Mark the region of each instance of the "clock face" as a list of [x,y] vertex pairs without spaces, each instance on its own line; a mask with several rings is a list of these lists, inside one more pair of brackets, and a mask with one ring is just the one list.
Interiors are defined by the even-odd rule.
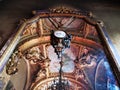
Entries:
[[67,34],[63,31],[55,31],[54,34],[57,38],[64,38],[66,35]]

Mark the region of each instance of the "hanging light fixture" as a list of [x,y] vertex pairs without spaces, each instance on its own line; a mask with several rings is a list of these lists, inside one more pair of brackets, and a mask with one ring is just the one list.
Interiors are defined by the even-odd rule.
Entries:
[[62,53],[66,48],[70,48],[70,44],[72,36],[73,35],[68,34],[65,32],[61,30],[62,31],[52,31],[51,36],[51,45],[54,47],[56,54],[57,52],[58,58],[61,58]]
[[70,48],[70,44],[72,36],[61,30],[62,31],[52,31],[51,36],[51,44],[54,48],[56,53],[57,54],[59,59],[60,59],[60,64],[59,75],[59,79],[55,79],[53,80],[53,84],[50,86],[49,86],[48,90],[71,90],[69,89],[70,87],[69,82],[66,78],[65,80],[62,75],[63,75],[62,67],[63,67],[62,55],[64,50],[67,48]]

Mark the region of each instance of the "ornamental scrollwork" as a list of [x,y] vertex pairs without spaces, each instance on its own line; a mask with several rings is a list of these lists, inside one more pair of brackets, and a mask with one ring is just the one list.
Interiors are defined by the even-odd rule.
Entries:
[[18,72],[17,66],[18,64],[19,59],[20,59],[22,54],[20,53],[22,52],[16,51],[11,55],[11,56],[9,60],[6,65],[6,73],[10,75],[15,74],[17,72]]
[[84,15],[88,15],[88,13],[86,12],[82,12],[79,10],[73,9],[75,8],[64,7],[60,6],[62,7],[54,8],[49,9],[51,13],[66,14],[71,14]]

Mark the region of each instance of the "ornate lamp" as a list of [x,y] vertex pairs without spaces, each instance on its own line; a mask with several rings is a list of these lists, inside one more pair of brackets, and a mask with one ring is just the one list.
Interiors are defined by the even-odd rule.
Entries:
[[63,79],[62,76],[62,69],[63,63],[62,58],[62,54],[64,50],[64,49],[69,48],[70,48],[70,43],[72,36],[63,31],[52,31],[51,36],[51,44],[54,48],[56,53],[57,53],[58,57],[61,61],[60,62],[59,77],[58,81],[57,79],[53,81],[53,83],[49,88],[49,90],[71,90],[69,88],[69,84],[68,80]]
[[52,31],[51,36],[51,44],[55,49],[56,54],[57,52],[58,58],[61,58],[62,52],[63,52],[65,48],[70,48],[70,43],[72,36],[63,31]]

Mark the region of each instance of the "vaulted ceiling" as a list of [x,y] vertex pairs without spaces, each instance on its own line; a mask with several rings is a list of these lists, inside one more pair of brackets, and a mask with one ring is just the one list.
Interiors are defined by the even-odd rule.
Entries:
[[[105,83],[110,79],[110,83],[112,83],[113,78],[116,82],[116,80],[114,77],[113,71],[111,69],[108,63],[109,57],[106,53],[110,53],[110,51],[106,48],[105,43],[101,42],[105,38],[101,35],[101,31],[103,27],[103,23],[99,21],[94,20],[91,12],[83,12],[79,10],[72,8],[62,6],[64,7],[58,7],[50,9],[43,11],[34,11],[35,16],[33,18],[26,20],[26,19],[21,22],[17,32],[10,38],[5,48],[8,46],[8,47],[3,54],[7,54],[7,57],[3,56],[2,57],[4,60],[3,64],[7,59],[8,58],[9,60],[6,65],[4,72],[2,75],[6,75],[5,80],[6,78],[6,84],[8,83],[7,89],[8,88],[14,88],[18,90],[28,90],[26,89],[35,90],[40,90],[38,89],[48,90],[48,87],[52,84],[54,79],[58,79],[59,77],[60,60],[57,56],[53,47],[51,44],[51,31],[56,31],[60,30],[72,35],[72,38],[70,48],[64,50],[63,57],[62,55],[63,61],[63,67],[62,69],[64,74],[63,75],[68,82],[69,82],[71,90],[78,90],[82,89],[87,90],[97,90],[97,88],[106,89],[109,87],[102,86],[102,87],[98,85],[106,85],[109,83]],[[117,83],[115,83],[116,87],[118,88]],[[5,69],[6,71],[7,74],[5,74]],[[108,77],[112,77],[111,79]],[[21,82],[21,84],[18,83]],[[111,74],[108,73],[110,72]],[[9,83],[7,82],[10,81]],[[10,85],[12,84],[13,86]]]
[[[67,1],[61,2],[62,3],[68,4],[78,8],[83,7],[80,9],[75,9],[82,11],[81,9],[86,9],[83,15],[77,12],[72,12],[73,8],[71,8],[67,15],[63,13],[56,14],[52,14],[48,17],[47,11],[43,11],[45,9],[61,1],[56,1],[53,3],[48,4],[48,1],[43,1],[42,4],[37,1],[32,2],[26,1],[28,0],[22,1],[12,1],[8,5],[5,3],[10,2],[6,0],[2,5],[6,7],[0,7],[2,13],[0,14],[1,20],[0,19],[1,27],[0,33],[2,33],[0,38],[1,42],[0,45],[3,46],[8,39],[6,46],[10,44],[12,39],[17,35],[15,34],[20,34],[20,38],[19,40],[17,39],[14,41],[18,41],[14,51],[10,58],[6,68],[7,68],[7,76],[5,69],[2,75],[6,75],[5,81],[7,84],[10,79],[9,85],[7,86],[8,90],[12,87],[18,90],[26,89],[30,88],[32,90],[37,90],[41,88],[45,88],[44,85],[48,85],[54,78],[52,77],[58,77],[59,61],[53,47],[50,44],[50,38],[51,30],[62,30],[73,36],[71,43],[71,47],[65,50],[63,55],[64,61],[63,72],[65,73],[64,76],[73,84],[72,86],[73,90],[86,89],[84,90],[90,89],[94,89],[99,88],[103,89],[107,83],[101,84],[104,82],[108,82],[108,79],[112,81],[114,79],[114,75],[112,74],[108,64],[106,56],[104,52],[104,45],[102,44],[98,29],[96,26],[97,21],[94,20],[92,16],[97,17],[91,13],[87,13],[86,10],[90,10],[96,14],[100,18],[104,21],[107,27],[107,31],[114,41],[115,45],[118,45],[118,42],[114,36],[119,37],[118,30],[119,32],[119,28],[115,28],[120,25],[117,23],[112,23],[120,20],[118,19],[119,15],[119,5],[115,4],[116,6],[109,3],[101,4],[105,6],[101,6],[98,2],[93,3],[89,2],[89,4],[84,2],[77,2],[79,1],[74,2],[73,0],[71,2]],[[29,18],[33,16],[33,18],[29,19],[22,19],[19,24],[18,29],[14,30],[17,26],[18,22],[21,18]],[[30,14],[31,11],[39,8],[43,10],[32,11],[36,15],[34,16]],[[104,12],[109,11],[109,16]],[[10,67],[12,61],[14,65]],[[114,28],[117,30],[113,33]],[[99,87],[99,85],[103,85],[103,87]],[[106,70],[110,71],[110,75],[108,71],[107,73]],[[18,30],[23,32],[19,33],[18,31]],[[5,51],[5,48],[1,49]],[[109,79],[111,76],[113,79]],[[111,17],[113,18],[111,22]],[[116,87],[118,85],[115,83]],[[46,84],[46,82],[50,82],[48,83]],[[101,79],[104,78],[104,80]],[[18,83],[21,82],[21,84]]]

